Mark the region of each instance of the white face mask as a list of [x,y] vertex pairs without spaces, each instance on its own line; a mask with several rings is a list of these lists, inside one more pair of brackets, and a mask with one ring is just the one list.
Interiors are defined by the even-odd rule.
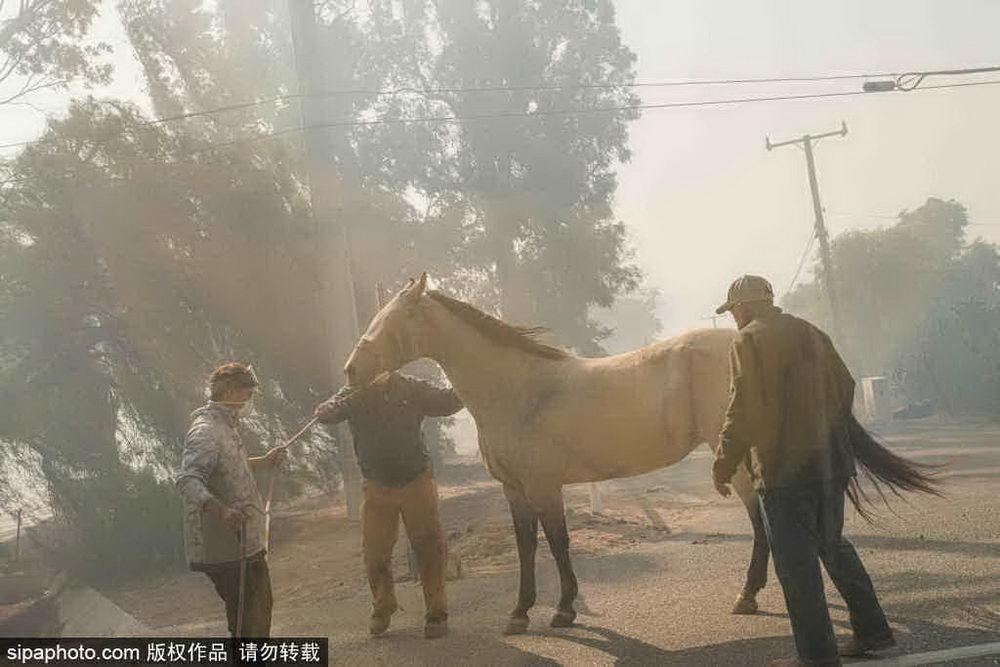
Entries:
[[250,415],[252,411],[253,407],[253,395],[249,399],[240,406],[237,412],[240,417],[246,417]]
[[253,396],[252,394],[246,402],[230,401],[216,401],[218,403],[235,409],[239,417],[247,417],[252,413],[253,407]]

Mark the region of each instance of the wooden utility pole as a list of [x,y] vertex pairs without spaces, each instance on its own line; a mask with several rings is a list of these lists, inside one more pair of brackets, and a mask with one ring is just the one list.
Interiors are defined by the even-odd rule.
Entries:
[[[316,243],[319,283],[317,305],[318,313],[323,319],[328,344],[331,385],[334,389],[344,383],[343,367],[360,332],[360,328],[347,225],[339,205],[347,194],[334,160],[333,145],[329,133],[325,99],[321,94],[327,88],[323,62],[318,49],[317,24],[314,0],[288,0],[293,45],[301,99],[301,117],[305,132],[306,177],[309,187]],[[335,427],[348,516],[356,519],[359,515],[361,496],[361,476],[354,455],[352,437],[344,422]]]
[[20,559],[20,542],[22,523],[22,509],[19,508],[16,513],[16,534],[14,556],[13,560],[16,562]]
[[825,225],[822,206],[820,200],[814,162],[813,147],[814,142],[824,138],[835,136],[846,136],[847,132],[846,123],[842,122],[841,129],[817,135],[804,135],[800,138],[777,143],[773,143],[766,136],[766,147],[768,151],[778,147],[790,145],[801,145],[805,152],[808,177],[815,217],[815,230],[820,246],[820,253],[824,274],[824,284],[830,304],[834,338],[842,341],[842,334],[838,300],[836,294],[834,275],[827,231]]

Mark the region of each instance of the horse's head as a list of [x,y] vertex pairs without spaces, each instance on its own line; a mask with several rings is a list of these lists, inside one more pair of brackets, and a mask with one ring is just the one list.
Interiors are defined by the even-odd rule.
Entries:
[[423,316],[418,305],[426,287],[427,275],[425,271],[418,279],[411,279],[405,287],[380,309],[354,348],[345,365],[344,369],[350,385],[365,385],[383,373],[396,370],[411,361],[425,356]]

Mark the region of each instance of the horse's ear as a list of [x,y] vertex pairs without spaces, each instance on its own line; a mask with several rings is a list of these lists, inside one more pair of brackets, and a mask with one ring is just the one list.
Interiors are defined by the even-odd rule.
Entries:
[[416,300],[422,295],[426,288],[427,277],[427,273],[424,271],[418,279],[411,278],[403,291],[403,294],[407,299]]

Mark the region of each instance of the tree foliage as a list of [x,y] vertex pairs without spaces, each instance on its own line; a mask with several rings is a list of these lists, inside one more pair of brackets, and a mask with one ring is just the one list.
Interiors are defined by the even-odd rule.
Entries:
[[[120,573],[177,561],[179,512],[168,477],[176,465],[191,410],[203,400],[202,381],[215,364],[234,359],[253,361],[265,384],[249,429],[251,450],[272,444],[293,430],[333,388],[317,286],[324,255],[306,186],[297,80],[285,0],[120,0],[116,6],[149,89],[157,121],[129,101],[81,99],[6,166],[18,176],[0,187],[0,394],[8,407],[0,417],[1,469],[31,470],[45,483],[57,513],[77,526],[88,573]],[[634,57],[620,42],[609,0],[562,3],[374,0],[363,9],[336,1],[320,3],[321,58],[328,87],[352,93],[331,95],[327,105],[332,171],[351,242],[362,320],[374,310],[376,281],[393,288],[407,276],[427,268],[447,286],[509,316],[551,325],[563,341],[593,353],[606,332],[589,314],[638,282],[638,271],[628,263],[623,226],[611,215],[616,163],[627,159],[626,126],[633,110],[577,115],[532,113],[633,104],[627,89],[575,85],[631,82]],[[305,444],[287,481],[328,488],[335,474],[329,439],[321,434]],[[343,120],[527,112],[527,117],[465,124],[395,123],[349,126]],[[93,4],[58,3],[77,17],[61,42],[82,37],[93,18]],[[422,89],[497,86],[516,89],[494,93],[380,94],[405,85]],[[64,58],[63,71],[96,80],[104,75],[79,45],[80,68]],[[567,87],[531,92],[517,86],[551,81]],[[447,448],[448,440],[436,423],[428,433]]]
[[[591,306],[610,306],[616,294],[636,288],[639,272],[628,260],[624,227],[612,214],[616,164],[629,160],[626,126],[638,113],[627,108],[638,101],[628,86],[634,79],[634,54],[621,43],[610,0],[551,3],[499,0],[475,3],[452,0],[435,3],[432,21],[440,42],[440,54],[431,64],[413,75],[425,87],[456,91],[435,93],[426,103],[428,113],[472,117],[495,114],[527,115],[471,122],[438,131],[434,167],[413,183],[432,200],[431,215],[449,220],[464,242],[463,266],[481,271],[486,294],[495,290],[492,302],[506,318],[549,325],[560,339],[586,353],[599,352],[600,327],[590,316]],[[603,112],[580,114],[559,113],[577,109],[610,109]],[[502,88],[493,92],[460,92],[463,88]],[[545,90],[531,88],[542,81],[552,85]]]
[[[957,202],[931,198],[915,210],[901,212],[897,223],[885,229],[849,232],[832,240],[831,251],[844,328],[843,346],[851,366],[859,375],[891,375],[910,400],[931,400],[949,412],[1000,412],[1000,362],[995,355],[1000,341],[1000,263],[996,246],[979,240],[966,241],[968,218],[965,208]],[[785,299],[787,308],[829,327],[830,319],[825,296],[818,283],[803,284]]]
[[101,4],[98,0],[18,0],[9,4],[0,1],[0,106],[23,100],[36,91],[55,88],[65,89],[70,82],[76,80],[90,84],[107,82],[111,74],[111,66],[101,61],[101,57],[112,49],[107,43],[89,44],[85,42]]

